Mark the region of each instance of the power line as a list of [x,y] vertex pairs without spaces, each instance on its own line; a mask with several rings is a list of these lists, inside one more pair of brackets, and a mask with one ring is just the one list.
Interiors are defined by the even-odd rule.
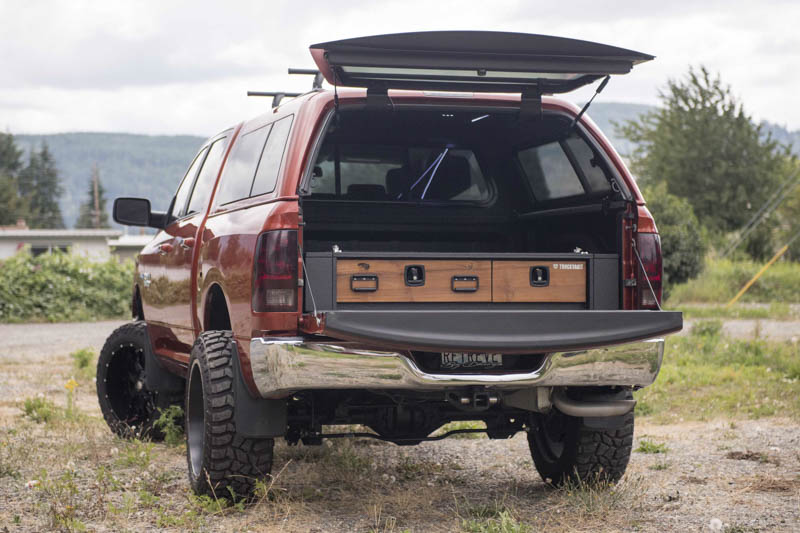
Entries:
[[759,210],[742,229],[742,233],[729,245],[723,253],[721,257],[725,258],[743,242],[751,232],[763,222],[783,201],[793,190],[800,182],[800,168],[793,173],[793,174],[762,206]]

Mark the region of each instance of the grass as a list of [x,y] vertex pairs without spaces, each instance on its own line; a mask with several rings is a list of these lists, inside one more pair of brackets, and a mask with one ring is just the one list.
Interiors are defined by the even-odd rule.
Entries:
[[462,521],[462,530],[469,533],[528,533],[533,531],[531,527],[518,521],[508,510],[502,510],[495,517],[483,519],[468,519]]
[[[433,434],[437,436],[453,430],[486,430],[486,424],[481,421],[456,421],[445,424]],[[481,432],[471,432],[467,433],[458,433],[449,438],[457,438],[476,439],[485,437],[485,433]]]
[[184,415],[184,411],[182,407],[178,405],[172,405],[168,408],[159,410],[160,414],[158,419],[154,422],[154,428],[158,431],[164,434],[164,441],[168,446],[175,447],[183,445],[185,441],[184,436],[184,432],[182,422]]
[[660,454],[667,453],[668,449],[665,443],[656,443],[650,440],[646,439],[641,439],[638,447],[633,451],[646,454]]
[[[728,302],[759,270],[764,264],[751,261],[712,260],[707,261],[705,270],[698,277],[684,284],[671,287],[668,306],[673,307],[688,303],[704,303],[719,304]],[[788,261],[778,261],[743,295],[740,301],[745,302],[800,302],[800,263]]]
[[638,415],[652,415],[656,421],[667,422],[679,420],[706,420],[723,417],[736,418],[758,418],[766,416],[781,415],[800,420],[800,345],[796,343],[730,339],[721,334],[721,323],[715,319],[697,323],[688,336],[672,336],[668,338],[662,367],[658,378],[654,384],[635,393]]
[[[774,302],[767,304],[760,305],[754,304],[738,303],[729,308],[721,304],[690,304],[686,303],[677,305],[674,310],[682,311],[685,319],[704,319],[708,318],[719,319],[765,319],[782,320],[797,319],[798,316],[787,303]],[[671,305],[672,301],[667,303]]]
[[25,399],[22,408],[24,416],[37,423],[49,423],[53,421],[61,415],[60,410],[53,401],[41,395],[31,398]]
[[97,356],[93,350],[88,348],[82,348],[71,353],[70,357],[73,361],[73,366],[76,372],[76,376],[80,379],[87,381],[89,381],[96,376],[96,366]]

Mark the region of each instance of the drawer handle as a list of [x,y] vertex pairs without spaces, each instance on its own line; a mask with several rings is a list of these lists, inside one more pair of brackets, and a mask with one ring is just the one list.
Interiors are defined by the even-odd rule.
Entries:
[[476,292],[479,288],[479,280],[478,276],[453,276],[451,279],[451,288],[453,292]]
[[538,265],[530,267],[530,285],[533,287],[545,287],[549,285],[550,276],[549,275],[549,268],[546,266]]
[[378,275],[352,275],[351,277],[350,286],[352,292],[375,292],[378,288]]

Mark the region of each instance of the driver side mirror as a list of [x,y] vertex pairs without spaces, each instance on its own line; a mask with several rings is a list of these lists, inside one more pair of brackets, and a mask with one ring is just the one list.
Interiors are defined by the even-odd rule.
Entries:
[[162,229],[166,226],[167,214],[162,212],[152,212],[149,199],[137,198],[118,198],[114,200],[113,211],[113,220],[120,224],[131,226],[143,226]]

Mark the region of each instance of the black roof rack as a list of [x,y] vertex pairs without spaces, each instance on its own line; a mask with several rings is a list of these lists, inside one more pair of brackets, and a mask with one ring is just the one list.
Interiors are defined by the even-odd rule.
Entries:
[[296,97],[301,95],[303,93],[299,93],[280,91],[276,92],[264,91],[248,91],[246,96],[265,96],[273,98],[272,103],[272,108],[278,107],[280,103],[284,97]]
[[[301,95],[302,93],[289,92],[283,91],[248,91],[246,96],[265,96],[273,98],[272,103],[273,108],[278,107],[283,98],[288,97],[296,97]],[[322,89],[322,83],[324,78],[321,72],[315,69],[310,69],[288,68],[288,74],[313,75],[314,77],[312,88],[313,91],[317,91]]]
[[315,69],[310,69],[288,68],[288,74],[313,75],[314,79],[312,85],[312,90],[318,90],[322,88],[322,83],[324,79],[323,75],[319,70]]

